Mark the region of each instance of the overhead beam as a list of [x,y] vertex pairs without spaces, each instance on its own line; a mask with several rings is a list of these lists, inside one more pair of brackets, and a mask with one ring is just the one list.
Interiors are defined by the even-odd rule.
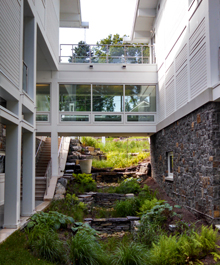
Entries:
[[149,31],[135,31],[134,34],[134,39],[138,39],[149,38],[147,39],[151,38],[151,32]]
[[141,8],[137,10],[139,11],[138,12],[137,16],[140,17],[148,18],[152,18],[156,17],[156,9],[154,8],[150,9],[152,8]]

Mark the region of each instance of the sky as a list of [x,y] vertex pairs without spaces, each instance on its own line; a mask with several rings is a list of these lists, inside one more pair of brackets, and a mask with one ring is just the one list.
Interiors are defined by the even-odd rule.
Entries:
[[[117,33],[121,36],[125,35],[130,36],[131,34],[132,26],[134,18],[135,6],[137,0],[81,0],[81,5],[82,21],[89,22],[89,29],[86,29],[86,44],[94,44],[102,39],[107,37],[110,34],[114,34],[113,35]],[[60,28],[60,44],[76,44],[81,40],[85,41],[85,29],[76,29]]]

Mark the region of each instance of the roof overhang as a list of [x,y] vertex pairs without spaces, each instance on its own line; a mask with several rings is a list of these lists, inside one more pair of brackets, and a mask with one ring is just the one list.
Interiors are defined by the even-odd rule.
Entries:
[[137,0],[136,10],[136,14],[134,20],[132,32],[131,37],[131,41],[134,43],[149,43],[151,38],[152,34],[153,27],[156,15],[156,10],[158,2],[158,0]]
[[82,22],[81,15],[81,9],[80,0],[60,0],[60,27],[77,28],[89,28],[89,22]]

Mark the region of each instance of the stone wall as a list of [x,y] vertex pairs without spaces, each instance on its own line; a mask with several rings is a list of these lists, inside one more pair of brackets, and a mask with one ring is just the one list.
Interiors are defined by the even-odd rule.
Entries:
[[[151,159],[153,172],[153,176],[159,185],[164,188],[167,194],[177,203],[184,206],[188,209],[207,218],[209,222],[215,223],[220,221],[220,103],[216,102],[212,102],[206,104],[200,108],[160,131],[151,137]],[[173,152],[173,160],[174,164],[173,175],[173,181],[169,181],[165,179],[168,175],[168,152]]]
[[0,151],[5,151],[6,145],[6,133],[5,135],[6,131],[6,125],[3,125],[1,122],[0,124]]

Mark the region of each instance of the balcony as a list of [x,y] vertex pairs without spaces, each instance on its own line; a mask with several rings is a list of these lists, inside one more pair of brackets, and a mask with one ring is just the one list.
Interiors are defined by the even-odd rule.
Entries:
[[102,45],[97,44],[91,45],[85,44],[60,44],[60,55],[59,59],[60,63],[71,63],[78,64],[76,63],[85,64],[95,64],[99,63],[110,64],[149,64],[155,62],[154,57],[155,59],[154,52],[154,47],[149,45],[134,45],[136,44],[125,45],[121,44],[109,45],[110,44]]

